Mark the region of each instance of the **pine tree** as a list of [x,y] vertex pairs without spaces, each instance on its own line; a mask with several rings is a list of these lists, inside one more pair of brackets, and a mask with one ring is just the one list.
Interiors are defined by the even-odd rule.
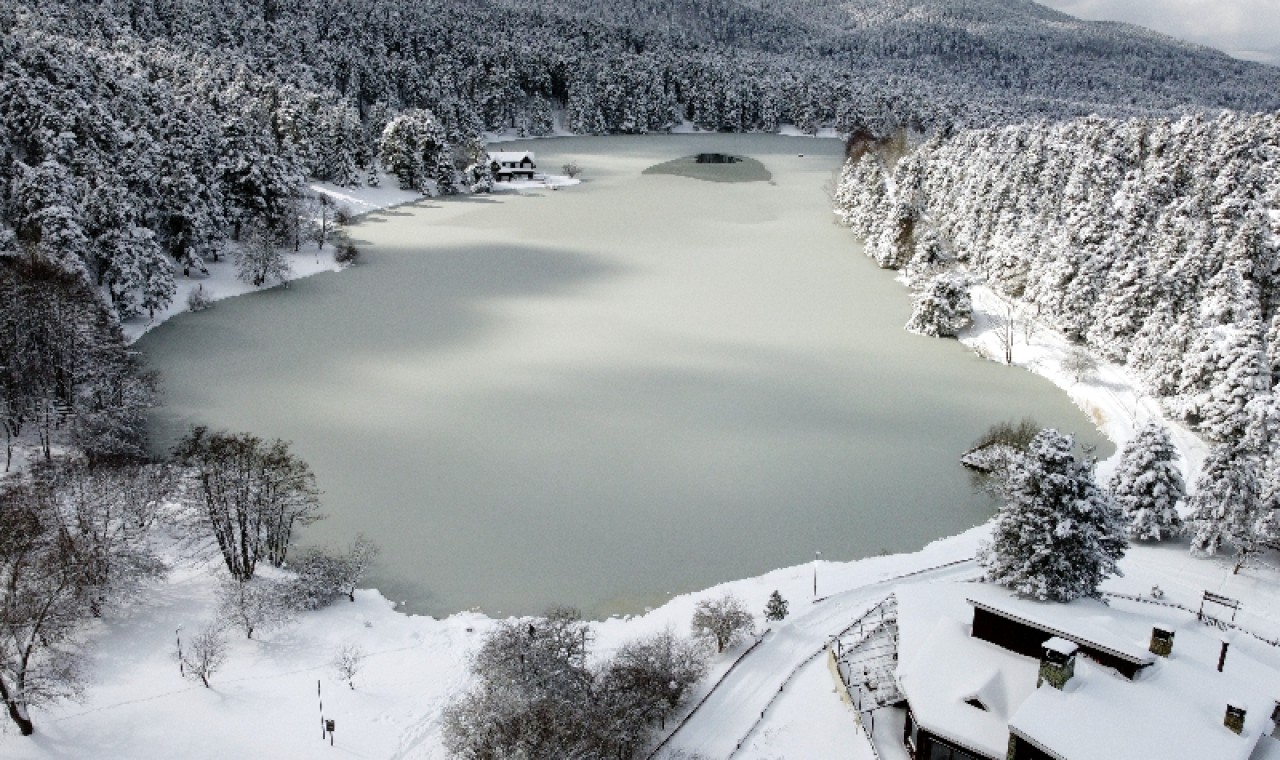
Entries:
[[1177,509],[1186,497],[1185,485],[1176,463],[1179,455],[1165,428],[1153,422],[1143,426],[1124,448],[1120,462],[1110,482],[1110,491],[1117,505],[1129,518],[1128,536],[1133,540],[1149,540],[1158,541],[1175,536],[1181,531],[1182,523]]
[[768,600],[764,611],[764,615],[767,620],[776,622],[785,619],[788,614],[788,603],[780,594],[779,590],[774,590]]
[[1192,538],[1191,549],[1194,553],[1214,555],[1229,544],[1239,552],[1245,552],[1254,542],[1260,521],[1263,517],[1258,456],[1242,443],[1227,443],[1215,447],[1206,459],[1188,503],[1191,510],[1188,528]]
[[1008,466],[1007,502],[997,515],[991,541],[983,545],[978,558],[989,580],[1006,585],[1020,594],[1040,600],[1065,601],[1096,595],[1103,579],[1120,574],[1117,564],[1127,548],[1124,517],[1109,496],[1095,484],[1089,466],[1076,460],[1072,453],[1073,439],[1049,428],[1035,435],[1025,455],[1013,459]]
[[909,331],[932,337],[953,337],[972,322],[972,304],[967,281],[961,276],[951,273],[943,273],[930,281],[926,287],[917,297],[913,305],[913,313],[905,328]]
[[407,111],[389,122],[383,131],[380,146],[380,159],[385,170],[395,175],[399,181],[401,189],[427,192],[433,179],[439,179],[439,170],[443,156],[449,156],[451,151],[447,142],[445,130],[430,111],[414,109]]

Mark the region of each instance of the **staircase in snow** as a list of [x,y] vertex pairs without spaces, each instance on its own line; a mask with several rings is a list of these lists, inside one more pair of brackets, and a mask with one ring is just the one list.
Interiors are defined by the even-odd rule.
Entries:
[[838,670],[859,710],[865,712],[900,702],[904,699],[894,675],[898,664],[898,635],[896,598],[892,594],[865,613],[835,639],[834,645]]

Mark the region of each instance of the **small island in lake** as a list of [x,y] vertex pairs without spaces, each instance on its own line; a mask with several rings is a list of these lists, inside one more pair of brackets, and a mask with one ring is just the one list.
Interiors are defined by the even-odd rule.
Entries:
[[643,174],[668,174],[715,182],[747,182],[768,181],[772,179],[770,171],[758,160],[748,157],[722,153],[700,153],[695,155],[687,156],[651,166],[644,170]]

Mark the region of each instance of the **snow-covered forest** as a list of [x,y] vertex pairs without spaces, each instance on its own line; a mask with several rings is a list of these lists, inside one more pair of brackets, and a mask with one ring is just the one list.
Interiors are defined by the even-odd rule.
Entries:
[[1174,415],[1217,441],[1237,440],[1249,428],[1251,400],[1269,404],[1280,363],[1280,270],[1276,269],[1280,225],[1280,116],[1224,113],[1220,116],[1116,121],[1096,117],[1056,124],[1036,123],[932,138],[889,169],[875,150],[845,167],[837,197],[838,212],[868,242],[867,253],[883,265],[926,280],[937,271],[962,266],[1008,297],[1029,302],[1041,318],[1111,360],[1128,364]]
[[223,255],[223,243],[259,229],[284,242],[309,210],[300,186],[305,177],[351,185],[368,180],[388,125],[404,112],[427,112],[441,133],[428,163],[443,188],[466,184],[450,173],[477,159],[483,133],[549,134],[560,112],[563,127],[576,133],[659,132],[686,121],[706,130],[775,130],[785,122],[810,132],[824,126],[882,134],[903,125],[929,131],[1098,112],[1120,115],[1206,108],[1268,109],[1280,106],[1280,73],[1129,27],[1081,22],[1032,4],[997,0],[964,4],[894,2],[761,4],[736,2],[544,3],[350,2],[59,2],[34,5],[6,0],[0,7],[3,95],[0,99],[0,253],[36,245],[43,257],[101,289],[117,317],[152,313],[174,298],[173,277]]
[[955,319],[937,292],[960,277],[975,278],[1103,357],[1128,366],[1173,418],[1184,422],[1218,445],[1198,483],[1191,528],[1198,548],[1211,552],[1231,541],[1243,555],[1280,536],[1276,528],[1279,488],[1276,383],[1280,375],[1280,120],[1275,113],[1250,115],[1226,112],[1218,116],[1117,120],[1095,117],[1055,124],[1036,123],[932,137],[898,161],[894,150],[862,144],[844,171],[837,192],[837,212],[867,243],[867,254],[884,267],[902,270],[920,293],[916,321],[936,322]]
[[[113,405],[111,450],[140,450],[135,412],[143,395],[94,389],[89,373],[69,370],[92,345],[122,344],[112,333],[114,322],[164,309],[176,296],[175,280],[227,255],[230,240],[244,253],[303,244],[305,222],[317,213],[302,183],[308,178],[355,185],[375,178],[378,160],[407,187],[447,192],[470,184],[461,171],[480,157],[485,132],[546,135],[557,125],[579,133],[663,131],[688,122],[704,130],[775,130],[786,122],[810,132],[824,126],[883,135],[902,125],[945,135],[959,127],[1097,112],[1119,115],[1219,108],[1280,108],[1280,72],[1129,27],[1081,22],[1032,4],[1003,0],[955,4],[940,2],[668,2],[543,4],[527,1],[460,3],[365,0],[361,2],[55,2],[36,5],[3,0],[0,17],[0,257],[14,263],[6,276],[59,284],[100,329],[36,366],[9,361],[0,372],[6,431],[15,436],[55,404],[60,418]],[[13,326],[37,317],[6,298],[0,318]],[[279,279],[269,262],[242,267],[258,285]],[[1149,349],[1180,358],[1177,344]]]

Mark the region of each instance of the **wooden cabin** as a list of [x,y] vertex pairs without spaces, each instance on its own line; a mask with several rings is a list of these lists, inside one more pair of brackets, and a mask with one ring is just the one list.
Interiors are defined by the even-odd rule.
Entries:
[[530,151],[489,152],[491,172],[497,182],[517,180],[532,180],[536,169],[535,154]]

